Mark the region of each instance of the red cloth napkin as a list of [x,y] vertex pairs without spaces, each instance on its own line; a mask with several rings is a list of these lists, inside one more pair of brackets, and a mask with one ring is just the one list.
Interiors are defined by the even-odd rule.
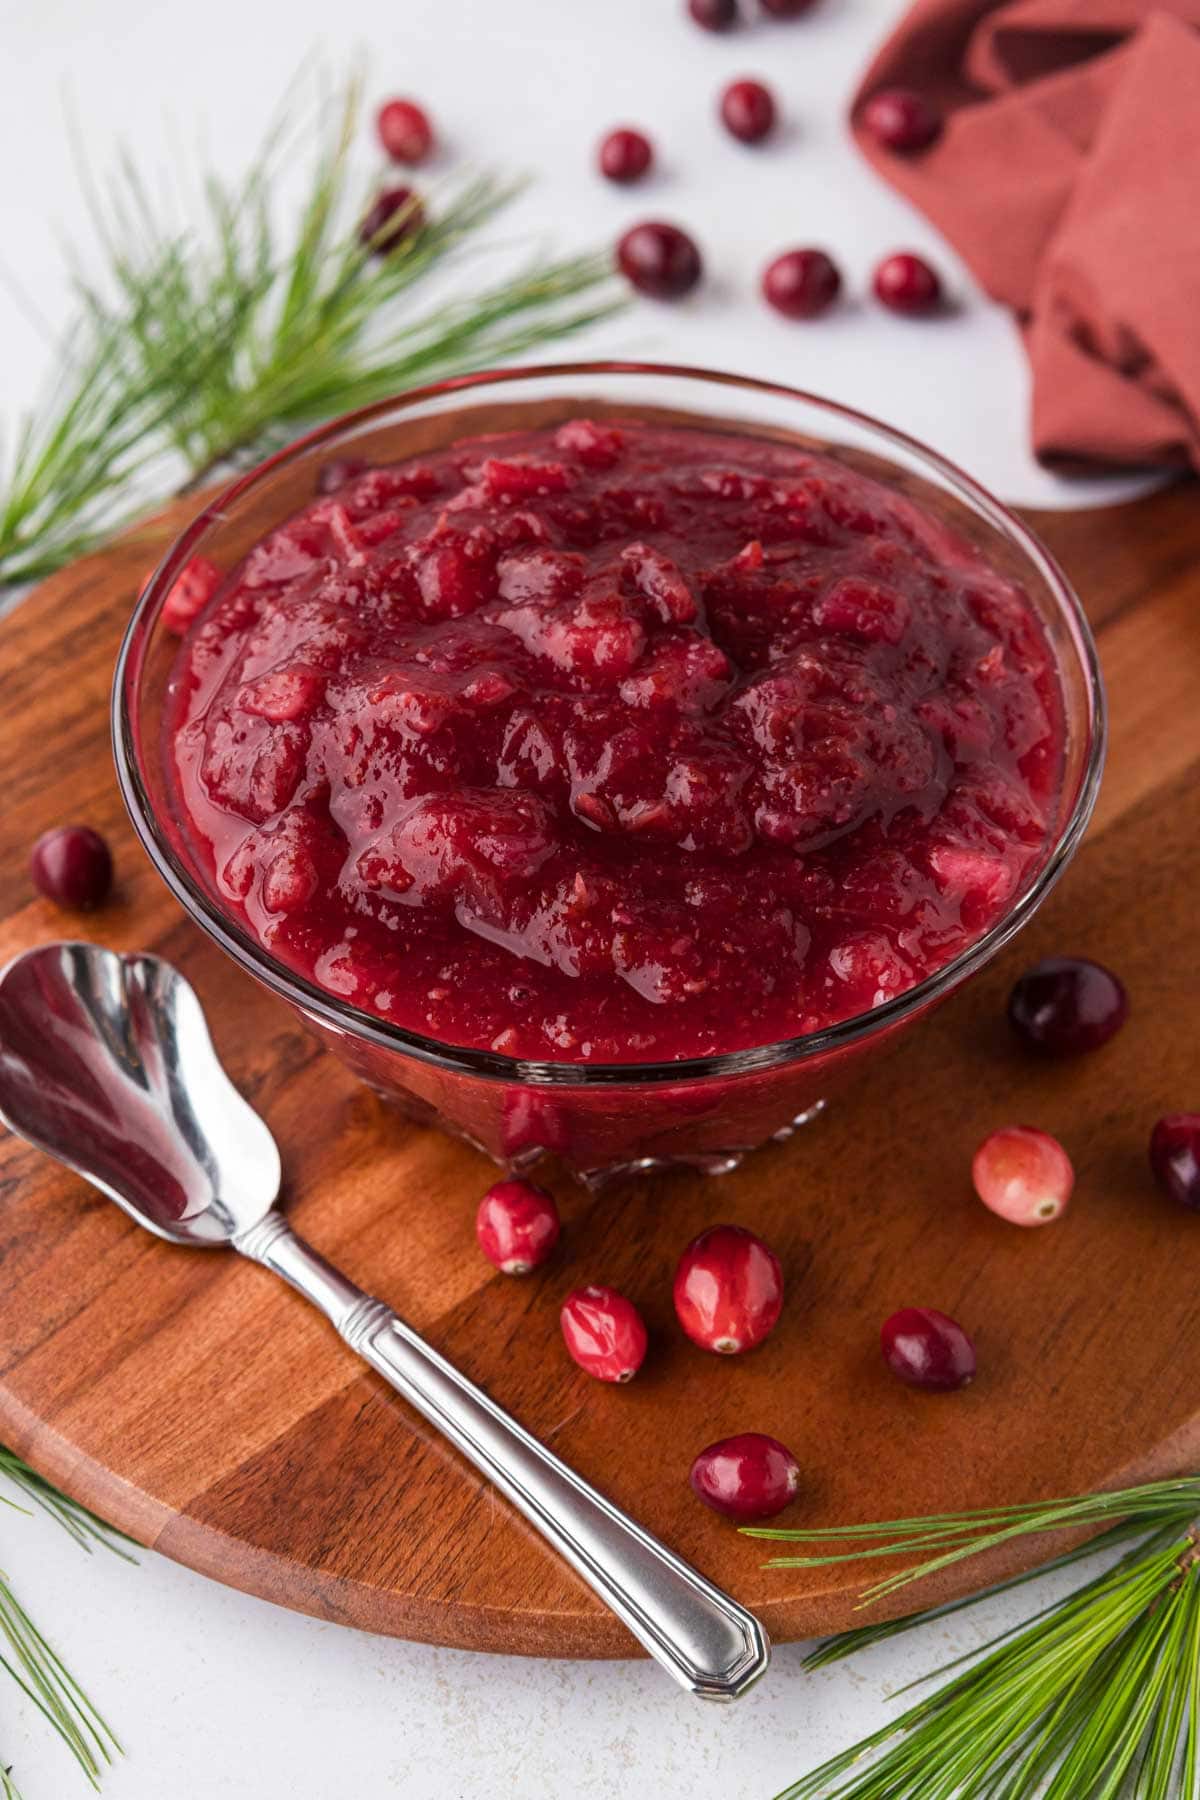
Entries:
[[1033,375],[1032,435],[1035,452],[1043,458],[1128,465],[1200,462],[1200,0],[919,0],[875,58],[854,101],[854,117],[867,97],[883,87],[911,87],[941,105],[946,125],[934,146],[913,156],[888,152],[856,126],[857,141],[875,166],[942,229],[990,295],[1012,307],[1020,317]]

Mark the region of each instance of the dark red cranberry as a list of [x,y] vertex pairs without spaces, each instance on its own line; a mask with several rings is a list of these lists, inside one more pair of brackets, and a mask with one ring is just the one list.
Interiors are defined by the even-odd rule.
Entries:
[[772,131],[776,118],[776,106],[772,94],[764,84],[752,79],[741,79],[728,85],[722,92],[719,108],[721,120],[732,135],[744,143],[758,143]]
[[1150,1161],[1156,1179],[1165,1192],[1178,1202],[1192,1210],[1200,1210],[1200,1113],[1181,1113],[1163,1116],[1155,1125],[1150,1142]]
[[814,0],[760,0],[761,8],[770,15],[781,18],[792,18],[797,17],[810,10]]
[[392,251],[405,239],[419,233],[425,222],[423,206],[415,191],[404,185],[382,191],[363,219],[359,229],[359,241],[376,255],[385,255]]
[[892,88],[879,91],[867,101],[860,114],[861,124],[880,145],[901,154],[913,153],[928,146],[941,133],[942,119],[937,109],[919,93],[905,88]]
[[196,555],[188,561],[173,584],[163,603],[161,618],[166,629],[183,636],[212,598],[223,579],[221,571],[212,560],[202,555]]
[[814,248],[799,248],[781,254],[768,265],[762,277],[762,292],[768,304],[789,319],[810,319],[826,311],[838,297],[841,287],[841,277],[837,266],[824,251]]
[[725,1354],[741,1353],[761,1343],[777,1323],[783,1303],[783,1279],[780,1264],[773,1251],[751,1232],[735,1225],[718,1225],[699,1235],[682,1253],[674,1279],[673,1298],[678,1319],[686,1334],[702,1348]]
[[914,253],[898,252],[883,259],[876,268],[873,284],[876,297],[891,310],[909,316],[928,315],[938,310],[942,301],[942,289],[939,275],[924,259]]
[[560,1237],[560,1220],[553,1196],[538,1186],[523,1179],[510,1179],[494,1184],[482,1198],[476,1215],[476,1234],[481,1249],[489,1261],[502,1272],[513,1275],[524,1275],[548,1260]]
[[678,299],[690,292],[700,280],[703,266],[700,254],[693,240],[678,227],[659,221],[646,221],[632,227],[619,239],[616,258],[618,267],[635,288],[648,296],[662,300]]
[[434,143],[434,135],[427,113],[411,100],[393,99],[380,108],[377,118],[377,131],[384,150],[393,161],[414,166],[421,162],[429,155]]
[[597,155],[598,167],[604,176],[615,183],[626,184],[637,181],[647,173],[653,160],[653,150],[649,139],[640,131],[627,127],[613,129],[601,140]]
[[334,493],[364,473],[369,465],[363,458],[335,458],[321,465],[317,473],[315,485],[317,493],[324,495]]
[[905,1384],[935,1392],[949,1392],[967,1385],[976,1374],[976,1355],[969,1338],[955,1321],[939,1311],[925,1308],[905,1308],[890,1316],[881,1327],[881,1347],[884,1358],[892,1372]]
[[30,858],[30,874],[36,888],[46,897],[62,907],[74,910],[89,910],[102,904],[110,891],[113,874],[112,856],[105,839],[91,827],[70,826],[49,830],[36,840]]
[[591,1285],[571,1292],[563,1303],[560,1314],[561,1329],[568,1352],[578,1365],[595,1378],[607,1382],[624,1383],[631,1379],[640,1367],[646,1353],[647,1337],[645,1326],[635,1306],[617,1290],[603,1286]]
[[730,29],[738,23],[737,0],[687,0],[687,11],[692,20],[704,29],[713,32],[722,32]]
[[1026,1043],[1056,1056],[1070,1056],[1099,1048],[1119,1030],[1128,1015],[1127,993],[1119,979],[1102,965],[1083,958],[1050,957],[1029,968],[1015,983],[1008,1001],[1008,1021]]
[[742,1523],[774,1517],[795,1498],[800,1482],[800,1466],[791,1452],[775,1438],[760,1433],[745,1433],[715,1442],[697,1454],[690,1472],[690,1485],[698,1498],[713,1509]]

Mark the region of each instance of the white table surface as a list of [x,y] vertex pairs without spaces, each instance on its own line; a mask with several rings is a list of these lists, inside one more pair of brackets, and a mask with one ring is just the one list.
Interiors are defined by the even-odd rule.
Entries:
[[[119,132],[153,182],[167,183],[202,124],[207,156],[232,172],[241,167],[302,52],[315,45],[334,63],[365,47],[372,99],[406,91],[427,101],[448,142],[439,173],[470,163],[536,171],[539,179],[502,226],[506,240],[570,247],[607,241],[640,215],[673,217],[696,231],[711,270],[705,289],[680,309],[641,306],[579,343],[580,353],[655,356],[778,376],[874,411],[935,443],[1012,502],[1085,504],[1131,491],[1131,483],[1064,483],[1036,467],[1025,446],[1026,371],[1011,321],[977,294],[947,246],[855,157],[842,129],[843,104],[870,49],[897,11],[895,0],[820,0],[811,18],[714,39],[684,24],[678,0],[326,0],[209,0],[200,10],[161,0],[12,0],[4,9],[0,136],[4,224],[0,266],[18,279],[26,304],[0,287],[0,418],[6,426],[47,377],[68,304],[60,238],[96,269],[62,116],[67,95],[92,170],[103,170]],[[646,1663],[576,1664],[501,1658],[407,1645],[317,1623],[224,1589],[153,1555],[136,1570],[102,1555],[87,1561],[48,1521],[0,1515],[0,1566],[123,1735],[129,1754],[105,1782],[112,1800],[377,1800],[460,1800],[503,1792],[517,1800],[591,1800],[614,1794],[767,1800],[790,1780],[885,1719],[884,1694],[1017,1613],[1009,1602],[902,1639],[849,1666],[804,1678],[797,1645],[778,1650],[769,1678],[732,1710],[687,1700]],[[803,241],[827,244],[841,260],[857,299],[820,325],[789,326],[758,301],[756,275],[772,252]],[[946,272],[961,309],[937,324],[897,321],[861,298],[873,260],[896,246],[927,250]],[[85,1791],[62,1746],[0,1676],[0,1755],[14,1764],[26,1800],[65,1800]],[[788,125],[774,146],[751,152],[724,138],[711,118],[717,86],[740,72],[766,75],[781,97]],[[605,127],[625,120],[645,124],[660,143],[662,174],[640,190],[615,190],[591,174],[592,143]]]

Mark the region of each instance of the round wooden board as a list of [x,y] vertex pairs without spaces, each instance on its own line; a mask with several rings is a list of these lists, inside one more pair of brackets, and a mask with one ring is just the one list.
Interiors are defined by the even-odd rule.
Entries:
[[[472,1214],[492,1168],[468,1148],[390,1115],[184,919],[137,848],[117,800],[107,739],[108,685],[118,637],[145,569],[189,510],[56,576],[1,623],[0,961],[37,942],[69,933],[172,958],[200,990],[227,1066],[279,1137],[298,1226],[364,1286],[386,1298],[572,1464],[754,1610],[779,1641],[847,1627],[863,1570],[765,1570],[765,1551],[693,1502],[685,1476],[697,1448],[734,1430],[767,1429],[796,1448],[805,1478],[790,1524],[845,1522],[1046,1496],[1199,1466],[1200,1412],[1189,1350],[1200,1330],[1196,1221],[1172,1209],[1148,1181],[1144,1144],[1160,1111],[1200,1105],[1197,1059],[1200,715],[1200,508],[1194,483],[1119,509],[1037,521],[1077,582],[1098,629],[1113,702],[1112,757],[1097,819],[1078,862],[1020,944],[908,1038],[901,1053],[790,1143],[760,1151],[732,1176],[630,1179],[593,1198],[551,1170],[567,1226],[563,1251],[541,1275],[519,1283],[491,1272],[473,1245]],[[278,1281],[232,1256],[172,1249],[148,1237],[88,1187],[10,1137],[0,1142],[0,1436],[52,1479],[138,1539],[225,1582],[332,1620],[435,1643],[556,1656],[625,1656],[634,1644],[571,1572]],[[781,1325],[764,1349],[732,1366],[692,1349],[672,1323],[669,1276],[681,1245],[722,1218],[760,1230],[783,1256],[790,1296]],[[1005,1033],[1002,1001],[1018,967],[1050,949],[1091,953],[1123,972],[1134,999],[1129,1026],[1108,1050],[1072,1065],[1045,1065],[1019,1053]],[[1033,1121],[1061,1135],[1077,1160],[1078,1196],[1062,1224],[1025,1234],[989,1216],[968,1192],[969,1154],[985,1130],[1008,1119]],[[618,1284],[644,1307],[654,1339],[646,1370],[628,1390],[591,1383],[562,1354],[556,1312],[566,1289],[591,1278]],[[937,1305],[962,1320],[978,1342],[981,1375],[970,1391],[946,1400],[906,1392],[881,1367],[878,1322],[906,1303]],[[102,914],[68,920],[29,892],[26,851],[42,828],[76,818],[100,826],[116,843],[119,892]],[[922,1600],[978,1583],[1014,1562],[962,1570]]]

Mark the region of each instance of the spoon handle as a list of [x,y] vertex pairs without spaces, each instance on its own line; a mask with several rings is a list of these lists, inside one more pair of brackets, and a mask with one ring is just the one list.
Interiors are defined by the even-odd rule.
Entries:
[[771,1649],[767,1635],[755,1617],[654,1538],[559,1459],[429,1345],[383,1303],[364,1294],[293,1232],[281,1215],[274,1213],[235,1239],[237,1249],[281,1275],[323,1311],[350,1346],[492,1481],[619,1617],[648,1652],[685,1688],[705,1698],[732,1699],[744,1692],[767,1666]]

